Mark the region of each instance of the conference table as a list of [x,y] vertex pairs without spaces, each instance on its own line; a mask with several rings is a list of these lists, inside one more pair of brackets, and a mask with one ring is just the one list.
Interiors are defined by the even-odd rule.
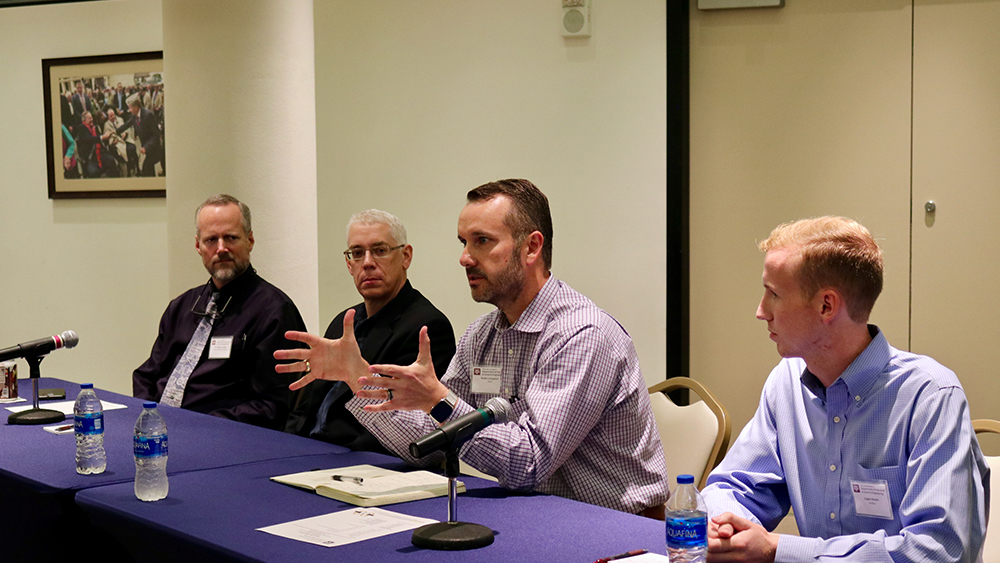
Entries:
[[[333,445],[169,407],[161,407],[170,433],[169,490],[168,498],[152,503],[137,501],[133,489],[134,466],[131,449],[131,428],[141,408],[141,400],[98,390],[100,399],[129,405],[127,409],[105,412],[108,470],[104,476],[79,476],[74,473],[72,435],[56,436],[36,427],[0,426],[0,489],[14,483],[26,490],[24,501],[54,500],[57,513],[45,522],[51,529],[26,537],[53,536],[64,544],[70,527],[81,526],[100,542],[103,561],[251,561],[256,562],[377,560],[382,561],[589,561],[636,549],[665,554],[664,523],[554,496],[507,491],[491,481],[462,475],[467,491],[457,497],[457,519],[486,526],[496,533],[494,544],[471,551],[442,552],[413,547],[409,531],[336,547],[323,547],[262,532],[258,528],[355,508],[348,504],[269,480],[270,476],[368,463],[400,471],[408,468],[400,459],[371,452],[353,452]],[[380,507],[394,512],[438,520],[447,520],[446,496]],[[77,393],[80,385],[49,379],[42,387],[65,387],[69,398]],[[6,558],[8,545],[0,542],[0,559],[18,561],[31,559]],[[1,525],[17,519],[0,515]]]
[[[134,480],[133,436],[135,423],[142,409],[142,400],[100,389],[94,389],[102,401],[127,405],[125,409],[108,410],[104,414],[107,467],[104,473],[93,475],[78,475],[75,470],[75,439],[73,433],[57,435],[44,430],[44,425],[13,425],[6,423],[11,411],[0,407],[0,418],[4,423],[0,428],[0,561],[53,561],[71,553],[70,548],[78,538],[95,533],[75,503],[74,497],[80,490],[120,483],[131,487]],[[185,473],[275,459],[347,452],[346,448],[169,406],[159,406],[168,427],[169,445],[168,476]],[[39,388],[63,388],[67,400],[74,400],[80,391],[80,384],[59,379],[39,378]],[[31,380],[23,379],[18,381],[20,394],[27,402],[0,405],[6,407],[31,404],[33,398]],[[39,401],[42,408],[56,401]],[[112,552],[112,558],[128,560]],[[72,424],[71,417],[61,424]]]

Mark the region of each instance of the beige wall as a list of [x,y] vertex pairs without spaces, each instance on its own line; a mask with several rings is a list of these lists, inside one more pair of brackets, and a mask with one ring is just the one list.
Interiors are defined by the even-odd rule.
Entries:
[[853,217],[867,226],[882,244],[886,265],[885,289],[871,317],[897,348],[908,348],[911,8],[902,0],[794,0],[781,9],[698,11],[691,2],[691,183],[690,187],[691,321],[691,375],[712,389],[733,414],[735,435],[752,416],[765,378],[779,358],[762,322],[753,317],[762,294],[761,277],[763,257],[755,247],[779,223],[804,217],[832,214]]
[[[0,142],[0,336],[0,348],[73,329],[81,336],[77,349],[52,353],[41,365],[42,375],[82,382],[92,381],[101,388],[131,394],[131,371],[146,359],[157,332],[158,319],[168,299],[167,282],[165,205],[163,199],[49,200],[47,194],[41,59],[158,50],[162,48],[160,0],[138,0],[126,2],[89,2],[40,7],[4,8],[0,12],[0,107],[4,108]],[[19,375],[27,377],[27,365],[19,359]]]
[[567,40],[559,36],[560,2],[509,0],[499,10],[495,4],[450,0],[360,2],[344,0],[315,2],[321,323],[359,300],[340,253],[345,247],[344,224],[353,212],[377,206],[398,215],[406,226],[415,253],[409,279],[450,318],[459,335],[475,317],[490,310],[490,306],[473,303],[459,261],[456,221],[468,189],[498,178],[525,177],[536,183],[550,198],[554,223],[553,273],[615,316],[634,338],[647,382],[665,378],[665,136],[665,1],[595,2],[592,38]]

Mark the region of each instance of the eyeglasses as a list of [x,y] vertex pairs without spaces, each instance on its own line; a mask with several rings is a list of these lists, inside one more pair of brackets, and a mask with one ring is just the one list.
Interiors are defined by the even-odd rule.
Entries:
[[367,252],[370,252],[374,259],[385,259],[393,251],[404,247],[406,245],[399,245],[394,247],[390,247],[385,245],[380,245],[367,249],[358,247],[349,249],[343,252],[346,258],[355,262],[363,260]]
[[210,302],[210,306],[201,311],[196,310],[201,297],[200,294],[195,303],[191,309],[191,313],[200,317],[209,317],[214,320],[217,320],[222,317],[232,298],[231,294],[220,309],[219,310],[217,302]]

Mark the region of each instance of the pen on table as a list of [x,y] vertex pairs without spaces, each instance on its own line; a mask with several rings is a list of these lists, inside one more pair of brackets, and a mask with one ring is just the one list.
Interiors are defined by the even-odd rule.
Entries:
[[639,555],[646,553],[649,550],[645,549],[640,549],[638,550],[634,550],[612,556],[599,559],[594,563],[607,563],[616,560]]
[[337,474],[331,476],[332,479],[338,481],[347,481],[352,482],[358,485],[362,485],[363,481],[363,478],[354,476],[342,475],[335,475]]
[[66,431],[75,427],[72,423],[67,425],[57,426],[52,429],[55,431]]

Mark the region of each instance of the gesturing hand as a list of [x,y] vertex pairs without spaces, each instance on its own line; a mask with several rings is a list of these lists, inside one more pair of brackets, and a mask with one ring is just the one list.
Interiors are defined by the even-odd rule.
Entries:
[[[360,386],[378,387],[354,392],[361,398],[383,400],[381,404],[365,405],[365,410],[373,412],[396,410],[423,410],[428,413],[449,391],[437,378],[432,360],[428,330],[425,325],[420,331],[418,355],[415,362],[407,366],[400,366],[383,364],[371,365],[367,370],[376,377],[367,376],[359,379]],[[377,377],[378,373],[385,377]]]
[[298,362],[276,365],[275,371],[279,373],[305,372],[303,376],[288,387],[295,391],[317,379],[343,381],[349,385],[352,391],[356,393],[360,387],[357,379],[367,373],[368,364],[362,357],[354,333],[354,310],[349,308],[344,319],[343,335],[340,339],[331,340],[303,332],[289,331],[284,334],[287,339],[304,343],[310,347],[274,351],[275,360],[302,360]]
[[770,533],[760,525],[731,513],[727,512],[710,520],[708,530],[708,562],[742,561],[747,562],[760,562],[773,563],[779,538],[779,534]]

